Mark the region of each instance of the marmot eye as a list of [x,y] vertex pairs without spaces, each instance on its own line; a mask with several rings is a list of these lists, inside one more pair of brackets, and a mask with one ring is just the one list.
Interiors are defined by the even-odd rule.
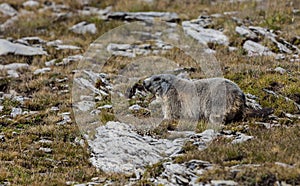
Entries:
[[155,81],[159,81],[161,79],[158,77],[156,77],[152,80]]

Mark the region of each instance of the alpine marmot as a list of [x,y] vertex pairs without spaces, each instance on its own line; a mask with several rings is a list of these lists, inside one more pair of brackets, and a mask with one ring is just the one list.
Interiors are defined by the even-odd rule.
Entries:
[[157,96],[155,97],[162,98],[162,108],[164,119],[169,120],[187,119],[198,120],[196,121],[203,120],[215,124],[223,124],[242,119],[245,107],[246,99],[244,94],[237,84],[225,78],[213,78],[194,80],[183,79],[171,74],[160,74],[158,75],[154,75],[144,80],[143,83],[144,88]]

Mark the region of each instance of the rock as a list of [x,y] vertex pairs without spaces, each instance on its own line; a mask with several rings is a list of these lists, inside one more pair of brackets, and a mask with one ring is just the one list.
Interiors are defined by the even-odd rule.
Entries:
[[[106,172],[113,172],[132,173],[141,168],[143,169],[146,165],[148,165],[156,163],[163,159],[165,156],[169,156],[178,151],[178,149],[183,145],[183,141],[178,143],[176,140],[172,141],[167,139],[155,139],[149,136],[142,136],[136,133],[134,128],[126,124],[117,122],[109,122],[104,126],[98,127],[96,130],[95,139],[88,139],[88,143],[92,151],[92,155],[91,160],[92,164],[98,168]],[[166,152],[167,150],[169,150],[167,155]],[[171,152],[170,149],[174,149]]]
[[198,41],[199,43],[207,45],[209,43],[213,43],[227,46],[229,43],[228,37],[225,35],[220,31],[208,28],[209,29],[204,28],[200,25],[196,24],[193,22],[187,21],[185,21],[181,23],[186,34],[192,37]]
[[29,67],[29,65],[25,63],[13,63],[5,65],[0,65],[0,69],[5,70],[17,70],[28,69]]
[[77,0],[75,1],[81,5],[88,5],[93,1],[89,0]]
[[39,150],[44,152],[47,153],[51,153],[52,151],[52,149],[50,148],[46,148],[40,147]]
[[114,107],[111,105],[105,105],[98,107],[98,109],[112,109]]
[[61,62],[54,64],[57,66],[67,65],[68,64],[72,62],[77,62],[83,59],[83,56],[81,55],[72,55],[74,56],[69,56],[63,59],[62,60]]
[[74,107],[75,107],[81,111],[84,111],[85,112],[89,110],[94,108],[95,106],[95,102],[93,101],[81,101],[79,102],[75,104],[74,103]]
[[5,136],[4,135],[0,135],[0,142],[3,142],[1,143],[5,142]]
[[283,68],[281,67],[277,67],[273,70],[276,72],[281,74],[282,75],[286,73],[287,71]]
[[39,6],[39,2],[31,0],[27,1],[22,4],[24,7],[35,7]]
[[35,75],[42,74],[47,73],[45,72],[50,72],[51,70],[51,68],[48,67],[44,68],[35,70],[33,74]]
[[49,144],[53,143],[53,141],[46,139],[42,139],[37,142],[39,143],[44,143]]
[[50,67],[48,66],[53,66],[57,60],[58,59],[52,59],[52,60],[45,62],[45,66]]
[[14,54],[15,55],[31,56],[38,55],[47,55],[47,52],[43,51],[43,49],[41,48],[37,48],[16,43],[12,43],[9,41],[2,39],[0,39],[0,47],[1,45],[0,51],[0,55]]
[[84,21],[82,22],[81,22],[71,27],[70,30],[74,32],[74,33],[81,34],[87,34],[85,33],[95,34],[97,33],[97,29],[94,23],[92,23],[88,24],[88,23]]
[[24,37],[16,41],[22,44],[25,44],[26,42],[27,45],[40,44],[46,43],[46,41],[40,38],[35,36],[36,37]]
[[211,184],[214,186],[231,186],[238,185],[238,183],[234,181],[230,180],[211,180]]
[[70,112],[64,112],[66,113],[61,113],[57,115],[62,117],[62,121],[58,122],[57,125],[64,125],[68,123],[71,123],[72,121],[70,116]]
[[67,50],[65,49],[72,50],[80,50],[81,48],[77,46],[69,45],[57,45],[56,48],[58,50]]
[[272,51],[271,52],[269,48],[265,47],[262,45],[258,43],[254,42],[250,40],[248,40],[244,43],[243,48],[244,49],[248,52],[248,56],[260,56],[264,55],[269,56],[275,56],[275,55]]
[[131,106],[130,105],[129,110],[136,110],[136,111],[141,109],[145,109],[139,105],[136,104]]
[[0,3],[0,12],[5,15],[8,16],[16,16],[14,15],[18,14],[17,10],[16,10],[10,5],[6,3],[2,3],[1,5]]
[[19,72],[18,74],[17,70],[26,69],[28,69],[29,65],[24,63],[11,63],[13,64],[1,65],[0,66],[0,70],[6,70],[8,75],[10,76],[8,77],[18,78],[19,76]]
[[55,41],[50,41],[45,44],[48,46],[57,46],[62,44],[64,43],[60,40],[53,40]]
[[22,115],[22,109],[20,108],[12,108],[11,114],[10,114],[12,118],[14,118],[19,115]]
[[58,111],[61,110],[57,107],[52,107],[51,106],[50,111]]
[[276,165],[281,166],[287,168],[293,168],[296,166],[292,166],[292,165],[280,162],[275,162]]
[[257,39],[257,35],[249,29],[247,27],[243,26],[237,26],[235,29],[236,32],[240,35],[249,39],[252,39],[253,40]]
[[293,45],[282,38],[280,38],[275,34],[271,31],[265,28],[259,27],[250,26],[249,29],[256,33],[261,35],[273,42],[277,47],[280,52],[285,52],[283,53],[291,54],[292,52],[291,48],[292,49],[298,52],[299,54],[300,50],[297,46],[295,46]]
[[249,136],[241,133],[242,134],[240,134],[236,137],[235,138],[232,142],[232,144],[242,143],[249,140],[253,139],[253,136]]
[[208,129],[202,132],[203,133],[196,134],[193,136],[190,137],[193,138],[202,138],[200,139],[206,143],[210,142],[214,139],[220,134],[218,133],[212,129]]
[[257,97],[254,95],[248,93],[244,95],[246,95],[246,103],[247,107],[251,108],[255,110],[261,110],[262,108],[262,106],[256,101]]
[[114,12],[110,13],[106,16],[110,19],[117,19],[131,21],[151,21],[159,19],[162,21],[174,22],[175,21],[179,20],[179,18],[177,14],[176,13],[164,12]]

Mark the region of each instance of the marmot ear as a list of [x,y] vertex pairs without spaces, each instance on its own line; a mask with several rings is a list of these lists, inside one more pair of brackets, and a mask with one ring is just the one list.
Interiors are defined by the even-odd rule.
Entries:
[[169,90],[170,86],[170,84],[166,82],[162,82],[161,84],[162,90],[162,94],[168,93],[166,92]]

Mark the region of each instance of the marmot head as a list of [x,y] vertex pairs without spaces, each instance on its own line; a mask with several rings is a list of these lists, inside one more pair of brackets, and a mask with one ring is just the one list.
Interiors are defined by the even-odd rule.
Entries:
[[156,95],[161,96],[162,96],[167,93],[170,89],[172,85],[172,82],[175,80],[176,76],[169,74],[160,74],[158,75],[154,75],[148,78],[143,81],[143,85],[145,88],[147,90]]

